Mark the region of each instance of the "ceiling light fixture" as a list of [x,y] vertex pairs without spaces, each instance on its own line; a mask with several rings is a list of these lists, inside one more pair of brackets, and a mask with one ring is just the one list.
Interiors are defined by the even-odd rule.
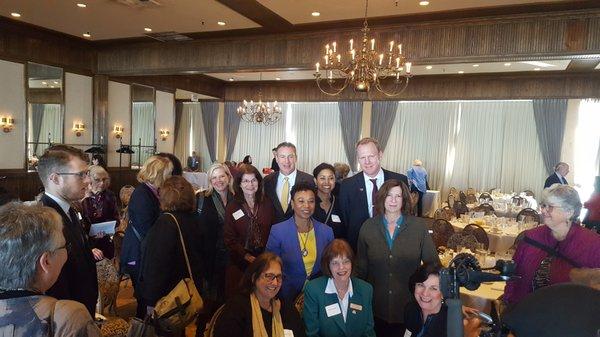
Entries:
[[310,14],[314,17],[316,17],[320,16],[320,12],[314,11]]
[[425,67],[427,70],[431,70],[433,67],[430,65],[429,65]]
[[473,67],[479,67],[479,64],[473,64]]
[[[316,63],[316,71],[314,75],[318,87],[324,94],[332,96],[338,95],[351,84],[355,92],[368,92],[372,86],[388,97],[396,96],[406,89],[409,80],[412,76],[411,71],[412,62],[407,62],[402,52],[402,44],[395,45],[394,41],[388,42],[389,50],[379,53],[375,50],[376,40],[368,36],[370,30],[367,23],[368,0],[365,0],[365,12],[364,25],[362,29],[362,43],[357,43],[357,49],[354,49],[354,40],[350,38],[348,51],[344,52],[344,57],[349,59],[346,63],[342,63],[342,54],[338,53],[336,41],[325,46],[324,64]],[[321,74],[322,70],[326,74],[323,78]]]
[[12,12],[11,15],[12,16],[16,18],[22,17],[21,16],[21,14],[16,12]]
[[81,34],[84,36],[82,37],[90,38],[91,36],[92,35],[88,32]]
[[504,66],[511,66],[511,63],[504,63]]
[[77,3],[77,6],[80,8],[86,8],[87,6],[86,4],[82,3]]
[[[271,125],[277,122],[281,118],[282,114],[281,108],[275,100],[271,105],[270,101],[266,103],[262,102],[262,92],[259,86],[258,99],[256,103],[252,100],[248,101],[244,100],[242,104],[237,109],[238,116],[243,120],[250,123],[259,124]],[[259,76],[259,80],[262,81],[262,71]]]
[[148,27],[146,27],[145,26],[144,31],[148,32],[152,32],[152,29]]
[[280,81],[282,79],[280,77],[276,77],[275,79],[276,81]]
[[419,4],[421,6],[425,6],[429,5],[429,1],[420,1]]
[[217,24],[221,26],[225,26],[226,24],[226,23],[222,21],[218,21]]
[[465,72],[461,70],[457,72],[460,74],[463,74]]
[[47,82],[43,81],[42,82],[41,81],[42,85],[47,85]]
[[535,70],[533,71],[538,71],[542,69],[537,67],[533,69]]
[[228,81],[233,82],[234,80],[233,76],[232,78],[231,76],[228,80]]

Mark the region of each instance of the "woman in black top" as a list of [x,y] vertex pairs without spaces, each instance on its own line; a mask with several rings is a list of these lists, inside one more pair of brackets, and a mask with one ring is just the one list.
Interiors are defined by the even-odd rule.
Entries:
[[341,221],[339,205],[334,194],[332,192],[336,185],[335,170],[332,165],[325,163],[320,163],[313,171],[313,175],[317,189],[316,205],[313,217],[317,220],[331,227],[333,230],[335,238],[345,238],[345,232],[344,227]]
[[295,337],[306,337],[305,328],[299,314],[291,303],[286,303],[276,297],[281,287],[282,281],[282,261],[276,254],[265,252],[257,257],[246,270],[241,283],[240,292],[228,300],[215,324],[213,337],[228,337],[237,336],[241,337],[264,336],[274,337],[292,335],[284,331],[289,329]]
[[404,323],[406,328],[410,331],[413,336],[420,337],[446,337],[447,307],[443,301],[440,285],[439,274],[441,267],[437,264],[424,264],[418,268],[409,280],[409,287],[414,296],[413,300],[406,305],[404,313]]

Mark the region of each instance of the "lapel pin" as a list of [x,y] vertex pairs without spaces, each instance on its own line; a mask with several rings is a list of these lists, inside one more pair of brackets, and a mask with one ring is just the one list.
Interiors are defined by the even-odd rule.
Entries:
[[355,314],[357,313],[356,310],[353,310],[352,313]]

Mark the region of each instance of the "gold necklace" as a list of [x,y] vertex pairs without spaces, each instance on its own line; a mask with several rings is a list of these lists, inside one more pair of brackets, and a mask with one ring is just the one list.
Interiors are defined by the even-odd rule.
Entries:
[[302,245],[301,254],[304,258],[305,257],[308,255],[308,251],[306,247],[308,239],[309,234],[310,236],[310,232],[312,229],[312,220],[308,220],[310,221],[309,223],[308,230],[306,233],[302,233],[298,231],[298,233],[300,236],[300,240]]

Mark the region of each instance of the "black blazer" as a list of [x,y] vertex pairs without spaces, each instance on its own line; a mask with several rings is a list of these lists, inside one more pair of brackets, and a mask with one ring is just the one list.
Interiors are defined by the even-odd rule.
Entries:
[[[554,172],[546,179],[544,185],[544,189],[549,187],[556,183],[563,184],[563,183],[555,172]],[[563,177],[565,184],[569,185],[568,184],[567,179]]]
[[94,258],[89,244],[87,235],[78,221],[74,222],[71,219],[53,199],[44,194],[40,200],[43,205],[54,209],[61,215],[63,222],[63,234],[69,249],[67,249],[68,258],[62,269],[56,282],[50,289],[46,291],[46,295],[54,297],[60,300],[73,300],[84,304],[93,317],[97,300],[98,290],[97,272]]
[[[160,204],[158,199],[146,184],[140,183],[135,189],[132,194],[128,208],[129,223],[125,231],[120,259],[122,271],[127,262],[134,261],[139,264],[141,256],[140,244],[160,214]],[[139,240],[133,229],[135,228],[140,237]]]
[[[274,207],[275,213],[275,219],[274,224],[284,221],[288,219],[293,215],[293,211],[291,207],[292,206],[288,206],[287,211],[284,213],[279,199],[277,195],[276,188],[278,177],[280,173],[279,171],[270,174],[264,178],[263,183],[263,187],[265,195],[272,201]],[[314,180],[312,176],[297,169],[297,173],[295,183],[303,182],[311,184],[314,188]],[[292,187],[290,186],[290,192]]]
[[[339,201],[342,217],[342,221],[347,228],[347,240],[355,251],[359,232],[362,225],[369,217],[367,197],[365,192],[366,188],[364,180],[364,174],[362,171],[351,177],[344,179],[340,188]],[[404,182],[408,186],[408,180],[405,175],[390,171],[384,170],[384,181],[395,179]]]
[[[149,231],[142,247],[142,262],[140,282],[142,295],[149,306],[154,306],[158,300],[170,292],[180,280],[190,276],[188,271],[175,222],[171,216],[163,213]],[[192,271],[193,278],[197,288],[201,288],[203,278],[205,274],[204,267],[209,251],[210,244],[199,215],[195,212],[171,212],[177,219],[181,230]]]

